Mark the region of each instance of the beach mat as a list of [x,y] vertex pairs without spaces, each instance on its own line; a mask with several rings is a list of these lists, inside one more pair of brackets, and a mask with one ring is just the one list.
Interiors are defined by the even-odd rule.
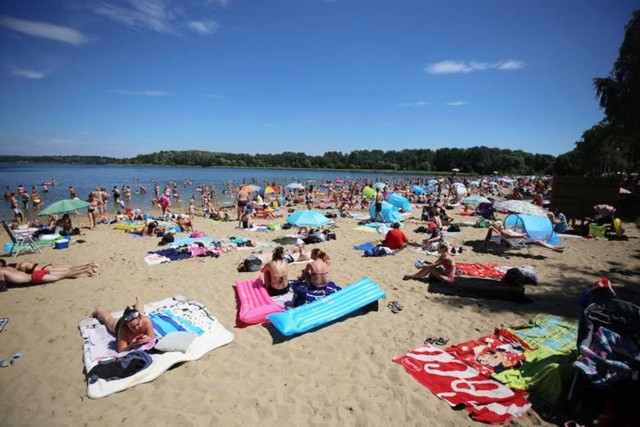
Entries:
[[[155,352],[151,353],[151,365],[129,377],[109,381],[100,379],[93,383],[88,382],[87,395],[94,399],[105,397],[111,394],[122,391],[137,385],[153,381],[175,364],[199,359],[207,353],[234,340],[234,335],[223,326],[208,310],[204,305],[177,294],[176,296],[145,305],[145,313],[152,319],[157,337],[161,337],[159,343],[174,332],[189,333],[195,337],[184,353],[180,351]],[[105,335],[106,327],[95,318],[82,320],[79,327],[83,342],[83,359],[87,375],[104,358],[116,355],[109,352],[114,350],[115,337],[110,334]],[[112,313],[118,319],[122,312]],[[165,321],[154,320],[155,317]]]
[[511,301],[521,303],[527,303],[532,301],[525,294],[525,288],[522,286],[512,285],[505,282],[480,278],[476,278],[456,277],[453,283],[441,282],[429,279],[428,292],[465,297],[487,299],[493,299]]

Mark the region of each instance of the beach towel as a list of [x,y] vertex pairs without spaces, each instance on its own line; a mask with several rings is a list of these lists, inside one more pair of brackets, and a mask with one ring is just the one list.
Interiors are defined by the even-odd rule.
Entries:
[[[179,295],[145,305],[145,312],[151,318],[159,338],[156,349],[170,347],[167,343],[169,337],[176,337],[186,332],[192,339],[186,348],[151,354],[152,363],[149,367],[128,377],[110,381],[103,379],[88,384],[87,393],[90,398],[101,398],[127,389],[136,385],[152,381],[174,365],[183,362],[197,360],[207,353],[232,341],[234,337],[208,310],[204,305]],[[82,320],[79,327],[83,342],[83,359],[86,373],[90,372],[102,360],[106,360],[100,352],[115,348],[111,342],[115,342],[115,337],[109,333],[105,335],[100,331],[105,328],[96,318]],[[121,316],[122,312],[112,314],[117,318]],[[93,357],[97,354],[101,355],[99,361]]]
[[381,244],[381,241],[371,241],[373,242],[369,242],[363,243],[359,245],[354,246],[354,249],[363,251],[375,249],[374,248]]
[[476,277],[489,278],[501,280],[504,276],[506,272],[510,267],[496,264],[468,263],[464,262],[456,262],[456,269],[459,275],[471,277]]
[[526,358],[525,353],[526,345],[510,332],[496,327],[495,333],[448,347],[446,351],[475,369],[482,374],[488,377],[495,373],[501,372],[515,368],[521,365]]
[[354,227],[354,230],[367,232],[370,233],[377,233],[377,229],[364,225],[359,225],[361,226]]
[[431,345],[426,345],[392,360],[404,367],[406,371],[438,397],[444,400],[452,407],[463,406],[474,420],[493,424],[504,423],[514,417],[518,417],[524,414],[531,406],[527,399],[528,393],[511,389],[484,375],[444,350]]
[[507,328],[532,348],[538,348],[544,346],[562,353],[568,354],[576,349],[578,325],[575,321],[568,320],[559,316],[544,314],[537,314],[528,324]]

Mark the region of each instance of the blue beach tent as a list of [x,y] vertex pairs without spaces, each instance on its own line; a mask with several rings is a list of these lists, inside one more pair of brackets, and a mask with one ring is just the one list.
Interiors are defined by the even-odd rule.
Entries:
[[388,202],[397,207],[402,209],[406,212],[412,212],[413,208],[410,203],[408,199],[401,195],[397,193],[393,193],[387,198],[387,202]]
[[[398,207],[391,204],[383,200],[381,213],[384,219],[385,224],[386,223],[400,222],[404,220],[403,219],[399,212]],[[373,221],[380,221],[380,218],[375,218],[375,203],[371,203],[369,211]]]
[[504,226],[508,228],[515,228],[528,235],[530,239],[539,240],[555,246],[560,245],[561,241],[558,235],[553,230],[553,225],[548,217],[544,217],[522,214],[509,214],[504,221]]
[[424,188],[417,185],[413,185],[412,190],[413,194],[418,195],[424,195],[426,194],[426,190]]

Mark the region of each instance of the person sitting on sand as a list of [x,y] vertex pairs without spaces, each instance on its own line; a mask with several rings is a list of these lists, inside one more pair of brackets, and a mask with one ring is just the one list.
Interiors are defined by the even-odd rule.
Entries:
[[[298,262],[307,261],[311,260],[311,251],[306,249],[304,241],[301,239],[297,239],[296,243],[290,251],[288,255],[294,260],[290,262]],[[287,255],[285,253],[285,260]]]
[[410,240],[402,230],[400,230],[400,222],[394,222],[392,227],[387,233],[384,240],[380,244],[393,250],[400,249],[404,248],[407,244],[411,242]]
[[548,216],[553,225],[554,232],[559,233],[566,233],[569,227],[566,216],[562,213],[557,208],[553,208],[548,214]]
[[426,277],[433,277],[439,281],[451,283],[454,281],[456,272],[455,262],[450,255],[450,245],[446,242],[441,242],[438,247],[439,258],[433,263],[426,263],[420,267],[420,270],[416,273],[412,275],[405,275],[402,280],[407,280],[418,279]]
[[69,279],[76,278],[84,274],[92,276],[95,272],[90,269],[59,271],[50,271],[46,269],[36,270],[29,274],[19,270],[13,267],[7,266],[5,260],[0,260],[0,291],[6,290],[7,284],[18,285],[24,285],[56,282],[63,279]]
[[317,289],[325,287],[329,282],[328,274],[329,270],[330,260],[327,254],[319,248],[314,248],[311,252],[311,257],[312,261],[303,269],[300,278],[298,279],[306,281],[308,286],[312,289]]
[[239,227],[245,229],[251,229],[253,226],[250,213],[244,212],[240,218],[239,223]]
[[104,324],[110,332],[116,336],[117,342],[117,351],[122,352],[132,350],[155,339],[155,334],[151,320],[144,314],[144,309],[140,299],[137,295],[135,305],[131,307],[127,306],[121,318],[117,319],[98,305],[91,315],[96,318]]
[[283,295],[289,291],[288,276],[288,263],[284,258],[284,248],[281,246],[275,248],[272,254],[272,259],[260,270],[264,275],[264,279],[263,281],[270,296]]
[[41,264],[25,261],[16,264],[15,268],[19,271],[30,274],[36,271],[48,270],[51,273],[58,273],[79,272],[91,275],[99,272],[99,266],[93,262],[85,264],[71,265]]
[[564,252],[564,247],[559,246],[555,246],[548,243],[542,241],[529,238],[527,235],[510,230],[505,228],[502,222],[497,221],[495,225],[489,227],[485,239],[484,244],[486,248],[491,239],[494,234],[498,234],[506,240],[517,238],[521,238],[526,239],[528,243],[534,244],[554,251],[560,253]]

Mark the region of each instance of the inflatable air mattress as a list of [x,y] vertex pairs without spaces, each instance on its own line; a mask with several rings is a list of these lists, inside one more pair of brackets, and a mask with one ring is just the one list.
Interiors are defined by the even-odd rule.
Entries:
[[284,310],[274,302],[268,294],[261,277],[255,279],[246,281],[236,281],[234,286],[236,287],[239,301],[239,306],[238,319],[243,323],[249,325],[266,322],[268,314],[276,313]]
[[384,291],[367,276],[331,295],[308,304],[284,312],[267,315],[267,318],[283,336],[288,336],[303,333],[331,322],[347,315],[361,308],[386,296]]

